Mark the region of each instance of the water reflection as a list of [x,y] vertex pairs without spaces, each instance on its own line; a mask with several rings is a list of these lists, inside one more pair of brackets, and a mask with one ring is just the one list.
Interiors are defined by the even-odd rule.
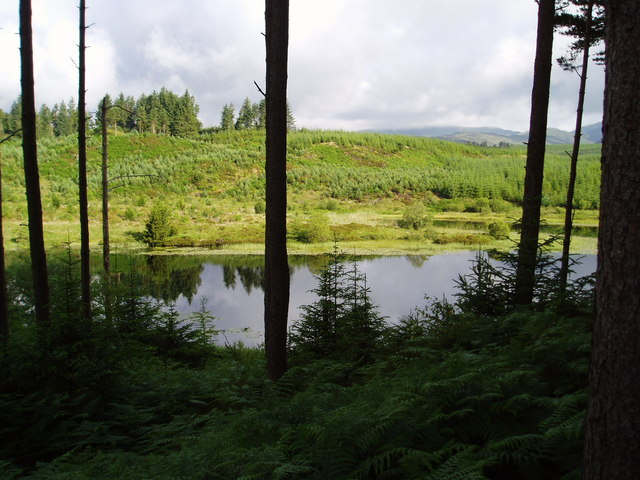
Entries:
[[[216,327],[226,331],[226,337],[229,342],[239,340],[254,345],[262,342],[263,320],[263,299],[262,284],[264,276],[264,258],[260,256],[158,256],[144,266],[153,277],[143,282],[150,287],[148,291],[158,293],[157,298],[174,301],[178,311],[186,315],[198,309],[202,298],[207,298],[209,311],[216,317]],[[354,259],[358,264],[358,269],[366,274],[373,302],[378,305],[381,314],[391,321],[396,321],[415,307],[425,305],[424,296],[453,299],[456,291],[454,279],[469,272],[476,252],[456,252],[428,257],[413,255],[393,257],[367,257]],[[292,256],[290,260],[291,290],[289,321],[295,321],[301,314],[299,306],[312,303],[315,299],[310,290],[317,286],[313,274],[327,261],[325,256]],[[579,277],[595,271],[595,255],[583,257],[582,262],[576,269]],[[151,286],[152,282],[160,280],[159,285]],[[247,328],[250,333],[240,331]]]
[[[216,328],[224,330],[229,342],[241,340],[250,345],[262,343],[263,319],[263,304],[264,256],[183,255],[155,256],[113,255],[112,263],[114,281],[150,297],[172,303],[181,314],[187,315],[199,309],[201,300],[207,298],[207,307],[215,317]],[[456,252],[431,256],[412,255],[392,257],[357,257],[358,269],[366,275],[372,301],[379,306],[380,313],[393,323],[417,306],[425,306],[424,296],[453,299],[456,292],[454,278],[469,273],[476,252]],[[300,317],[300,305],[310,305],[316,299],[310,291],[317,286],[314,276],[328,259],[323,256],[290,256],[291,289],[289,319],[291,323]],[[13,283],[27,291],[30,287],[30,273],[24,255],[15,253],[7,257]],[[577,276],[583,276],[596,271],[596,255],[586,255],[575,268]],[[102,271],[100,255],[96,255],[92,260],[92,271],[98,274]],[[248,336],[242,329],[247,329],[254,334]]]

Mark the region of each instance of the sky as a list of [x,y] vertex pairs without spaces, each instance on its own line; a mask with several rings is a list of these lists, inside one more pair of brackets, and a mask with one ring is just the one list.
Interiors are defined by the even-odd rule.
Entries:
[[[519,131],[528,130],[536,34],[537,4],[531,0],[290,0],[290,26],[288,98],[298,127],[349,130],[418,128],[428,126],[498,127]],[[256,103],[262,98],[253,81],[265,89],[264,0],[87,0],[87,92],[87,110],[94,111],[103,94],[141,96],[165,87],[180,95],[187,89],[200,105],[200,118],[204,126],[219,126],[222,106],[233,102],[237,111],[246,96]],[[51,105],[77,97],[78,0],[32,0],[33,10],[36,103]],[[20,93],[18,0],[1,0],[0,7],[0,108],[7,111]],[[573,131],[579,76],[553,66],[549,126]],[[589,124],[602,120],[603,67],[591,66],[583,122]],[[563,54],[569,39],[555,35],[555,57]]]

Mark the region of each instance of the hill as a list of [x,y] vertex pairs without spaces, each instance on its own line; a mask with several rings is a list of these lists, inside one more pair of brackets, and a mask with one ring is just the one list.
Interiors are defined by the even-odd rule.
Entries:
[[[394,135],[301,130],[291,133],[289,143],[288,179],[291,231],[302,240],[314,225],[326,225],[314,234],[329,239],[338,232],[342,238],[404,238],[408,233],[397,229],[396,222],[408,205],[417,202],[435,214],[447,212],[481,215],[484,222],[491,213],[502,214],[518,204],[522,196],[525,150],[523,146],[504,148],[479,147],[430,138]],[[111,132],[109,141],[110,209],[113,231],[120,241],[131,242],[138,238],[154,205],[162,204],[170,209],[179,234],[174,243],[188,245],[248,242],[261,243],[264,230],[264,131],[238,131],[232,130],[185,138],[148,134],[126,134]],[[46,228],[52,243],[64,243],[76,229],[78,214],[77,188],[76,139],[71,136],[42,140],[39,145],[43,206]],[[6,238],[16,246],[26,246],[24,179],[19,139],[0,145],[3,162],[3,195],[5,224],[10,227]],[[599,205],[599,149],[584,149],[579,172],[576,203],[581,208],[594,208]],[[544,205],[551,207],[563,205],[569,163],[562,149],[549,150],[546,165]],[[89,213],[92,220],[92,239],[100,238],[101,197],[100,174],[101,150],[99,135],[93,135],[88,142],[89,174]]]
[[[411,129],[385,129],[375,130],[375,132],[390,134],[396,134],[426,137],[433,137],[460,143],[470,143],[478,145],[496,146],[503,144],[515,145],[525,143],[528,139],[528,132],[520,132],[494,127],[471,127],[449,126],[435,126]],[[550,127],[547,131],[547,144],[572,144],[574,132]],[[583,126],[582,143],[601,143],[602,138],[601,129],[601,122],[589,125]]]

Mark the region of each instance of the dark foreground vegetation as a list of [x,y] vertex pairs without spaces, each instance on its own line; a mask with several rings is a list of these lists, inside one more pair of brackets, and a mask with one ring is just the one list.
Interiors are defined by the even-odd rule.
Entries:
[[456,304],[436,300],[410,312],[398,325],[387,325],[370,302],[365,277],[335,254],[317,275],[316,299],[290,331],[291,368],[277,383],[266,379],[263,350],[234,345],[220,346],[212,342],[216,327],[205,307],[185,320],[168,305],[148,303],[134,274],[110,285],[94,283],[94,314],[91,321],[81,321],[77,308],[79,295],[74,255],[52,266],[54,306],[50,325],[34,325],[27,270],[14,265],[10,273],[12,336],[1,358],[0,409],[0,478],[46,479],[427,479],[501,479],[580,478],[592,302],[590,282],[576,282],[561,299],[554,292],[554,272],[548,269],[538,279],[535,305],[519,310],[512,306],[513,268],[494,269],[485,258],[479,258],[470,277],[461,280]]

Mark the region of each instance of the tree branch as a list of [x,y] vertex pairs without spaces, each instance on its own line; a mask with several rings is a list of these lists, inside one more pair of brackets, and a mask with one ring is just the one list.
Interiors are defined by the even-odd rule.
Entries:
[[254,81],[254,84],[260,93],[266,98],[266,94],[257,83],[258,82]]
[[0,141],[0,144],[3,143],[8,140],[22,131],[22,128],[12,132],[6,137]]

